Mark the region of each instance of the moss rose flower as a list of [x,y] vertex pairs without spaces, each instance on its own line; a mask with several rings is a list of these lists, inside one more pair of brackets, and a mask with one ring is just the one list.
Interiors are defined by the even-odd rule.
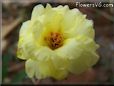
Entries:
[[99,57],[96,52],[96,50],[99,46],[95,43],[94,38],[95,33],[93,27],[93,21],[91,20],[86,19],[86,15],[82,14],[79,10],[75,8],[73,9],[69,9],[69,8],[66,4],[65,6],[51,7],[51,5],[47,4],[45,8],[41,4],[36,6],[35,6],[32,13],[31,19],[23,23],[19,33],[19,40],[18,44],[17,57],[21,59],[26,60],[25,67],[27,75],[31,78],[35,77],[39,79],[43,79],[49,77],[51,77],[58,80],[64,79],[69,73],[78,74],[82,73],[93,66],[97,62]]

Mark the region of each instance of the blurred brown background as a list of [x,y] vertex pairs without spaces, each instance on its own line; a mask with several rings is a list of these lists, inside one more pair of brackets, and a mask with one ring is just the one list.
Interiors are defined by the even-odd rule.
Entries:
[[[68,4],[70,8],[74,8],[76,7],[75,2],[75,0],[45,0],[47,1],[39,0],[38,1],[32,0],[24,1],[16,0],[11,2],[10,0],[6,0],[2,2],[2,60],[3,64],[2,65],[2,83],[5,84],[33,84],[33,83],[27,76],[24,70],[24,61],[17,58],[16,57],[17,42],[18,42],[19,31],[22,23],[23,22],[30,19],[31,13],[34,6],[40,3],[41,3],[45,6],[48,1],[52,6],[57,6],[61,4],[63,5]],[[93,7],[84,8],[78,7],[81,12],[85,14],[87,14],[88,19],[92,19],[94,22],[94,27],[96,34],[95,40],[100,46],[100,48],[98,50],[99,56],[100,54],[100,59],[98,63],[94,66],[92,70],[91,70],[87,73],[81,77],[78,78],[77,82],[72,80],[74,80],[74,78],[72,78],[71,77],[70,82],[77,83],[101,83],[109,83],[114,84],[114,12],[114,8],[107,7],[103,8],[103,7],[98,8],[100,7],[91,8]],[[46,79],[39,82],[40,83],[56,83],[56,81],[51,79]],[[84,3],[94,3],[92,2],[86,1],[88,2],[81,1]],[[103,2],[106,3],[111,3],[109,2]],[[96,1],[98,0],[94,0]]]

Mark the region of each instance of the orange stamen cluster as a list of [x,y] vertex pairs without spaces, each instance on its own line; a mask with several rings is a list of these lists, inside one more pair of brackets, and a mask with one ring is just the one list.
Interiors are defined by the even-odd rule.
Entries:
[[51,32],[46,38],[45,36],[45,40],[50,48],[54,50],[55,49],[60,48],[58,47],[62,46],[63,40],[62,34],[61,34],[57,32]]

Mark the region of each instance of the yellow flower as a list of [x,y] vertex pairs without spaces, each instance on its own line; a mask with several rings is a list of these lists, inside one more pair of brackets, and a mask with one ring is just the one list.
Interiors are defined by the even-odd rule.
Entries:
[[43,79],[49,77],[56,78],[54,79],[60,80],[66,78],[69,73],[78,74],[82,73],[93,66],[97,62],[99,57],[96,52],[96,50],[99,46],[95,43],[94,38],[95,33],[93,27],[93,21],[91,20],[86,19],[86,15],[82,14],[78,9],[69,9],[68,5],[64,6],[52,7],[48,4],[47,4],[45,9],[42,5],[37,5],[33,10],[32,14],[31,19],[23,23],[23,24],[20,30],[19,36],[18,49],[17,54],[18,58],[25,60],[26,60],[25,66],[27,75],[31,78],[35,77],[39,79]]

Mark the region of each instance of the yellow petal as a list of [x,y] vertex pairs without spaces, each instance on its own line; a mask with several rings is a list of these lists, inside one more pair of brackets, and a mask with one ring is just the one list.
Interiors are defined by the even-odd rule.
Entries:
[[62,6],[63,5],[59,5],[58,7],[53,8],[53,10],[54,10],[58,13],[63,15],[63,17],[68,10],[69,12],[69,8],[68,5]]
[[86,50],[84,51],[83,52],[80,57],[72,59],[70,62],[69,71],[72,73],[76,74],[80,74],[87,70],[95,64],[97,63],[95,62],[97,62],[99,57],[98,56],[95,52],[87,51]]
[[[35,23],[32,21],[28,21],[24,23],[23,24],[20,30],[19,37],[18,48],[17,53],[17,57],[23,59],[23,60],[26,59],[33,58],[34,57],[34,53],[37,52],[40,46],[36,45],[36,43],[33,36],[32,31],[35,31],[33,30],[34,28],[35,27],[31,28],[33,26],[34,26]],[[34,35],[36,35],[35,32]]]
[[40,5],[35,6],[33,10],[31,18],[32,20],[35,19],[35,20],[39,18],[44,12],[45,10],[43,6],[43,5],[40,4]]
[[[67,31],[73,28],[72,27],[74,27],[76,23],[75,22],[77,18],[79,19],[81,18],[82,19],[82,16],[83,16],[79,11],[78,9],[73,9],[66,12],[61,23],[61,27],[65,29],[65,31]],[[79,18],[78,18],[79,17]]]
[[94,39],[90,38],[85,35],[80,35],[76,37],[76,40],[80,42],[81,44],[86,46],[88,50],[96,51],[99,47],[98,43],[97,45],[96,42],[95,43]]
[[64,30],[64,35],[68,37],[73,37],[84,34],[85,35],[86,35],[91,38],[94,38],[95,33],[94,32],[93,25],[93,21],[91,20],[86,19],[86,15],[84,15],[77,9],[74,9],[67,11],[64,17],[62,22],[62,26],[61,26]]
[[[94,42],[90,41],[90,43],[87,39],[88,42],[86,42],[82,43],[84,42],[80,39],[81,40],[77,40],[74,38],[70,39],[68,39],[64,45],[65,46],[63,46],[55,51],[62,57],[70,59],[69,60],[68,66],[69,66],[68,68],[70,72],[77,74],[79,74],[83,72],[92,66],[97,62],[98,58],[98,56],[95,51],[97,46],[96,45],[96,48],[94,44],[90,44]],[[92,48],[89,50],[88,48],[89,44],[92,46],[94,46],[92,50]]]
[[31,33],[32,33],[35,44],[39,44],[38,43],[40,44],[40,41],[42,37],[42,35],[45,29],[40,21],[36,20],[38,21],[31,21],[32,23],[32,29]]
[[46,10],[48,10],[52,9],[52,6],[51,5],[47,3],[46,6]]
[[62,14],[60,14],[57,12],[51,9],[50,11],[49,9],[48,13],[47,11],[45,15],[45,19],[44,23],[48,30],[49,29],[53,29],[53,31],[60,29],[60,25],[62,17]]
[[29,59],[29,60],[26,61],[25,66],[26,71],[27,75],[31,78],[33,78],[36,70],[37,68],[37,66],[34,60]]
[[72,59],[72,58],[76,58],[80,56],[82,52],[82,49],[80,48],[81,44],[78,43],[80,42],[77,42],[75,38],[70,38],[72,39],[67,39],[64,44],[65,45],[55,50],[57,54],[61,56],[62,57]]
[[36,77],[39,79],[41,79],[48,77],[52,77],[59,80],[64,79],[66,77],[68,72],[64,70],[60,70],[56,69],[52,62],[51,58],[46,59],[48,60],[39,61],[39,65],[38,63],[39,66],[38,67],[41,77],[39,78],[39,76]]
[[23,59],[29,58],[28,57],[27,55],[29,54],[26,53],[26,49],[24,48],[26,44],[28,44],[30,40],[28,39],[31,38],[31,33],[28,31],[30,31],[29,27],[30,23],[30,21],[26,21],[28,22],[24,22],[21,27],[19,34],[19,39],[18,46],[17,57]]
[[93,27],[93,21],[91,20],[83,19],[83,21],[78,21],[76,23],[78,22],[78,24],[74,26],[70,32],[69,31],[70,37],[74,37],[80,35],[85,35],[93,39],[94,39],[95,33]]
[[[38,64],[38,69],[40,73],[40,76],[37,72],[36,75],[36,76],[38,79],[47,78],[45,77],[50,77],[50,76],[54,78],[59,80],[65,78],[67,75],[68,71],[66,71],[65,65],[66,67],[65,60],[64,59],[60,59],[56,54],[55,52],[48,48],[44,47],[40,49],[39,52],[36,53]],[[57,63],[57,62],[61,61],[59,60],[62,60],[61,65]],[[65,63],[62,63],[63,62]]]

